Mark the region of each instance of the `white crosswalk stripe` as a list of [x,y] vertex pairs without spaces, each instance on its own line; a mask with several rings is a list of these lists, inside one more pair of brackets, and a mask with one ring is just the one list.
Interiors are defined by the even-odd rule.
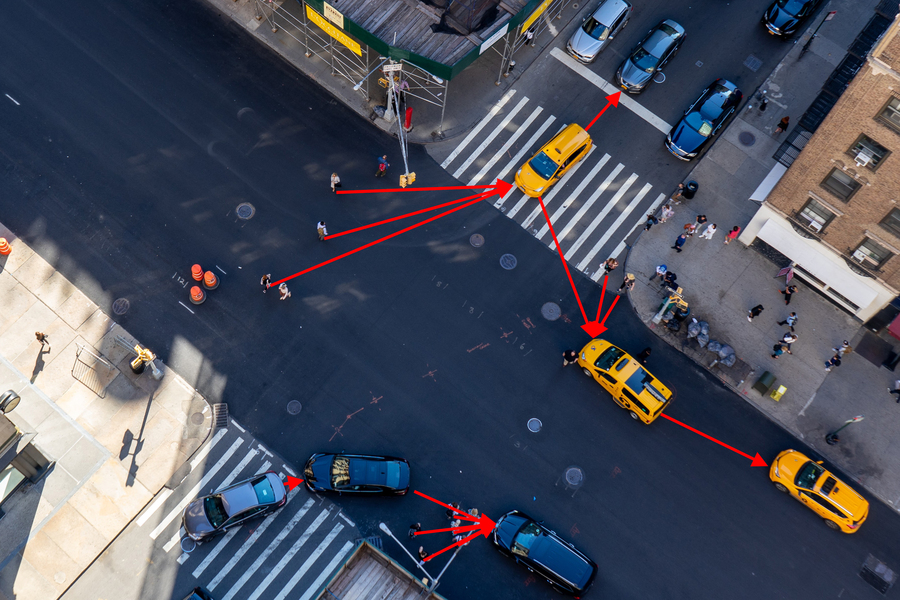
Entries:
[[649,192],[652,186],[646,184],[642,190],[637,194],[604,235],[578,265],[579,270],[585,270],[589,264],[597,255],[603,246],[608,240],[611,235],[611,232],[617,230],[620,225],[627,219],[640,203],[645,195]]
[[[513,180],[512,169],[519,165],[525,155],[538,141],[555,120],[555,117],[550,116],[526,143],[520,150],[499,173],[498,178],[512,182]],[[495,208],[500,209],[505,201],[514,193],[522,194],[514,187],[505,197],[500,199],[494,204]]]
[[618,190],[601,213],[594,217],[593,221],[589,224],[587,229],[582,234],[565,252],[565,256],[566,260],[571,260],[574,255],[583,244],[586,243],[590,236],[598,227],[610,210],[615,207],[621,199],[637,179],[637,175],[633,173]]
[[526,120],[523,124],[516,129],[506,142],[482,168],[467,184],[471,186],[477,184],[492,167],[507,153],[509,149],[528,128],[531,124],[540,114],[544,110],[539,105]]
[[[323,554],[325,550],[337,536],[343,528],[342,524],[338,523],[316,549],[293,575],[286,586],[282,590],[275,598],[275,600],[284,600],[317,559]],[[247,600],[256,600],[259,596],[255,596]]]
[[525,105],[528,101],[528,97],[522,97],[517,105],[507,114],[498,127],[496,127],[465,161],[459,166],[453,176],[459,178],[462,174],[476,159],[485,148],[502,132],[503,132],[509,123]]
[[442,162],[441,167],[446,169],[451,163],[480,132],[494,116],[496,116],[502,108],[512,97],[517,91],[511,88],[501,99],[488,113],[476,127],[471,131],[448,157]]

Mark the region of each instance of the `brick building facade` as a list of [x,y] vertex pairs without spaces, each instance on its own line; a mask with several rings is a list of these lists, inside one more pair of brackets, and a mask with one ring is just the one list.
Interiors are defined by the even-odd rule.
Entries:
[[864,64],[795,160],[774,187],[740,238],[745,243],[762,243],[794,262],[796,275],[806,283],[822,292],[862,320],[868,320],[900,294],[900,17],[896,19],[868,55]]

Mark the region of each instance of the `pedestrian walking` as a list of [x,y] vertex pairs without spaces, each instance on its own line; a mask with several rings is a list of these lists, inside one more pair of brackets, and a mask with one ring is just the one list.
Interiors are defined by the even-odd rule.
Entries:
[[785,346],[780,343],[776,343],[773,347],[773,353],[771,356],[777,360],[783,354],[785,350]]
[[688,237],[692,237],[694,232],[695,232],[696,226],[696,225],[692,223],[688,223],[683,226],[683,231]]
[[789,117],[785,115],[781,120],[775,130],[775,134],[779,134],[787,130],[789,126]]
[[291,293],[288,288],[287,284],[283,282],[279,286],[280,300],[285,300],[290,297],[291,297]]
[[638,354],[637,359],[640,363],[645,365],[650,356],[651,352],[651,348],[646,348]]
[[534,38],[535,34],[533,28],[527,29],[524,35],[525,39],[524,45],[529,46],[534,46]]
[[664,276],[666,275],[667,269],[667,265],[663,264],[656,267],[655,273],[650,276],[650,281],[654,281],[655,277],[659,276],[662,282]]
[[602,265],[604,269],[606,275],[607,275],[618,267],[618,261],[614,258],[610,257]]
[[732,240],[736,239],[741,230],[740,226],[734,226],[730,232],[726,236],[724,244],[727,245]]
[[266,274],[262,276],[260,283],[263,287],[263,291],[265,294],[267,290],[270,286],[271,278],[271,274]]
[[696,216],[695,222],[693,226],[693,232],[700,228],[707,223],[708,220],[706,216],[701,214]]
[[326,225],[324,221],[317,222],[317,227],[318,237],[320,241],[324,241],[327,235],[328,235]]
[[781,341],[783,343],[786,345],[787,351],[790,354],[792,354],[791,348],[793,343],[797,341],[798,337],[795,333],[785,333]]
[[428,557],[428,553],[425,551],[423,546],[420,546],[419,551],[418,549],[418,554],[421,560],[423,561]]
[[458,511],[461,507],[460,503],[455,502],[448,505],[453,508],[446,510],[447,518],[451,520],[455,517],[457,509]]
[[704,239],[711,240],[713,236],[717,230],[717,225],[714,223],[708,225],[704,231],[698,238]]
[[649,231],[652,226],[659,223],[659,219],[652,214],[648,214],[644,229],[645,231]]
[[563,365],[564,367],[577,362],[578,357],[578,353],[573,350],[566,350],[563,354]]
[[794,332],[794,327],[798,319],[796,312],[791,312],[789,316],[783,321],[778,322],[779,325],[786,325],[790,327],[791,332]]
[[839,347],[832,348],[833,351],[842,357],[846,354],[852,352],[852,348],[847,340],[844,340],[841,346]]
[[622,283],[618,289],[616,294],[622,294],[620,293],[631,291],[635,284],[635,277],[632,273],[627,273]]
[[337,173],[333,173],[330,178],[331,184],[332,193],[336,193],[337,189],[342,187],[340,178]]
[[387,168],[390,166],[387,160],[387,156],[386,154],[378,159],[378,164],[376,173],[376,177],[383,177],[386,173]]
[[766,109],[769,101],[768,98],[763,98],[763,99],[760,103],[758,110],[761,112],[765,112]]
[[789,305],[791,300],[791,296],[798,291],[797,287],[793,285],[789,285],[786,289],[779,292],[785,296],[785,305]]
[[687,234],[683,233],[676,239],[675,244],[672,248],[677,250],[678,253],[682,252],[682,247],[685,243],[687,239]]
[[46,345],[49,351],[50,349],[50,343],[48,337],[48,335],[41,332],[35,332],[36,340],[41,343],[41,350]]
[[660,223],[664,223],[670,218],[674,215],[674,211],[669,204],[663,206],[659,220]]
[[415,523],[410,525],[408,533],[408,538],[413,538],[417,532],[421,531],[421,524],[419,523]]
[[748,321],[752,322],[752,319],[758,316],[764,309],[763,305],[758,305],[749,310],[748,315]]
[[896,380],[893,389],[889,387],[888,388],[889,393],[894,394],[898,397],[897,398],[896,402],[900,404],[900,380]]
[[830,360],[825,362],[825,371],[830,372],[833,368],[841,365],[841,358],[839,354],[835,354]]
[[676,205],[681,204],[684,199],[683,193],[685,189],[685,183],[679,183],[677,187],[670,197],[670,201]]
[[662,279],[662,284],[664,287],[672,289],[673,291],[677,290],[677,284],[676,282],[677,278],[677,274],[673,272],[667,271]]

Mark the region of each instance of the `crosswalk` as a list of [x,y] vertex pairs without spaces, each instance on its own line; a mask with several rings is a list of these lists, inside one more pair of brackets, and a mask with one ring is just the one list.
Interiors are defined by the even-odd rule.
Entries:
[[[620,258],[628,241],[643,223],[646,215],[661,206],[666,196],[635,172],[595,145],[583,160],[542,197],[552,228],[552,232],[538,200],[530,198],[515,188],[495,202],[494,206],[556,252],[555,234],[566,260],[597,282],[604,272],[600,265],[608,257]],[[533,106],[529,98],[510,89],[442,162],[441,166],[456,178],[472,186],[501,179],[511,183],[518,167],[566,124],[546,113],[541,106]]]
[[310,600],[331,576],[354,547],[354,540],[359,537],[356,525],[333,504],[322,498],[312,495],[301,485],[289,491],[287,505],[263,519],[249,522],[205,543],[195,544],[186,537],[180,519],[185,507],[193,498],[273,469],[284,479],[286,474],[296,477],[296,473],[231,420],[229,428],[218,430],[190,463],[191,471],[183,483],[173,490],[165,489],[148,505],[135,522],[155,543],[163,561],[176,561],[180,568],[178,577],[203,586],[221,600],[291,599]]

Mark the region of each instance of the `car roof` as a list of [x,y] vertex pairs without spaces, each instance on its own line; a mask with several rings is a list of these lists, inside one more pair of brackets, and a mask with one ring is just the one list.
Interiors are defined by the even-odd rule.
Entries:
[[583,587],[586,583],[594,569],[593,564],[584,556],[544,526],[539,524],[543,535],[535,540],[528,552],[529,558],[549,569],[575,587]]
[[[666,20],[658,24],[641,46],[653,56],[660,57],[664,51],[668,49],[675,41],[684,34],[684,29],[677,23],[671,20]],[[663,25],[667,25],[676,31],[678,35],[674,37],[662,29]]]
[[590,139],[589,135],[582,127],[574,123],[567,126],[541,149],[553,160],[558,163],[564,161],[571,153]]
[[592,15],[594,19],[605,25],[610,26],[617,17],[624,12],[630,9],[632,5],[624,0],[607,0],[599,5]]
[[229,517],[237,513],[259,504],[256,494],[252,486],[251,480],[219,492],[226,512]]

